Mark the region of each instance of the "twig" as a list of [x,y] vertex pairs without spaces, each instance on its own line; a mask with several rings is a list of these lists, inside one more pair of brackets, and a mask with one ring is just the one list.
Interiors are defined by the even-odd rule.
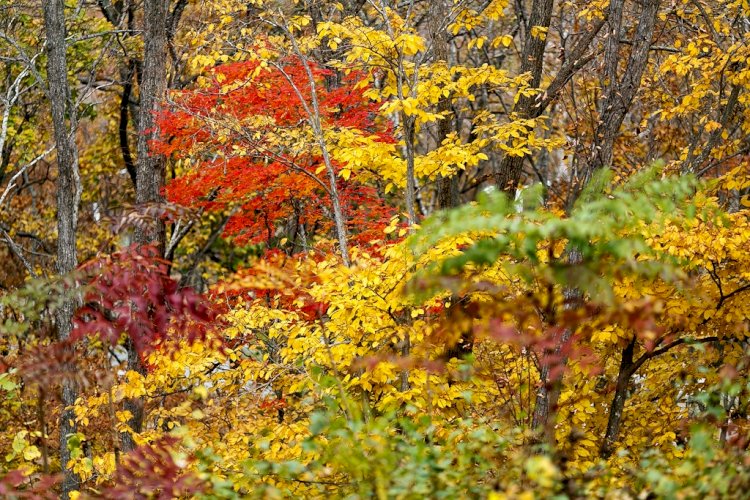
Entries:
[[35,271],[33,267],[24,256],[22,251],[11,238],[7,232],[2,228],[0,228],[0,234],[2,234],[6,241],[11,251],[21,262],[27,270],[32,278],[37,278],[38,276]]
[[28,163],[19,169],[11,178],[2,195],[0,195],[0,205],[2,205],[10,191],[15,187],[15,181],[22,175],[31,167],[40,161],[51,152],[55,149],[55,146],[52,146]]

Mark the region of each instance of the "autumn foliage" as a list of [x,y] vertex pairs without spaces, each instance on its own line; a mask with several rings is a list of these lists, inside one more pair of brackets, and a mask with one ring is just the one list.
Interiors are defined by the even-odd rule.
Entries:
[[748,5],[730,0],[598,1],[307,2],[261,1],[24,3],[0,1],[0,251],[6,264],[0,273],[0,496],[10,498],[490,498],[741,498],[750,489],[750,150]]
[[[202,88],[172,94],[173,104],[159,117],[163,140],[154,146],[155,151],[171,156],[180,164],[183,174],[168,184],[166,194],[170,201],[186,206],[211,211],[232,211],[224,232],[239,244],[269,242],[278,238],[280,226],[292,221],[300,231],[313,235],[330,233],[332,226],[329,193],[320,151],[309,131],[308,121],[311,87],[305,70],[309,69],[316,90],[320,119],[327,131],[352,129],[386,143],[394,142],[391,127],[377,116],[378,103],[364,97],[366,86],[361,85],[357,74],[349,74],[339,86],[326,91],[326,79],[335,76],[331,70],[325,70],[310,62],[308,69],[294,56],[269,64],[257,60],[222,65],[211,69]],[[350,232],[363,243],[379,238],[384,227],[395,212],[379,195],[376,188],[363,183],[343,165],[336,163],[337,187],[341,194]]]
[[180,289],[178,282],[168,275],[169,263],[159,258],[157,249],[152,246],[133,246],[105,258],[85,263],[80,269],[84,277],[89,278],[83,299],[84,305],[78,309],[71,340],[80,340],[90,335],[116,346],[124,333],[140,355],[146,354],[170,336],[170,328],[183,333],[187,342],[204,340],[207,326],[217,320],[209,302],[189,288]]

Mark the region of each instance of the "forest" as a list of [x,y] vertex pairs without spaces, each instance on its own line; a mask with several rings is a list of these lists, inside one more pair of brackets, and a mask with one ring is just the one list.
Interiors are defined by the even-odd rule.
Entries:
[[332,498],[631,499],[748,498],[750,479],[750,1],[740,0],[0,0],[0,499],[231,499]]

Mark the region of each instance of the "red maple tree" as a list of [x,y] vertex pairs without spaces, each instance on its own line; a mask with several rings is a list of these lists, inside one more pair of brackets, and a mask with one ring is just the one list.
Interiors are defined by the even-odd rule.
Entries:
[[[329,234],[333,229],[327,180],[318,175],[324,159],[306,134],[312,92],[306,68],[298,58],[285,58],[273,66],[260,68],[257,61],[239,62],[217,66],[208,72],[209,84],[203,88],[178,92],[171,97],[173,105],[161,114],[158,121],[163,138],[151,145],[154,151],[182,161],[188,167],[168,183],[165,192],[170,202],[207,211],[233,211],[225,227],[225,235],[235,237],[235,243],[267,243],[269,247],[280,237],[282,227],[295,227],[284,235],[293,238]],[[325,83],[331,71],[309,63],[315,84],[321,123],[326,130],[356,129],[385,142],[393,142],[391,126],[376,120],[378,104],[364,96],[366,87],[356,85],[357,75],[346,76],[338,87]],[[346,179],[337,176],[337,187],[351,237],[355,242],[365,243],[382,238],[382,230],[394,213],[394,209],[386,204],[376,187],[360,182],[355,173]],[[337,174],[343,165],[334,164]]]

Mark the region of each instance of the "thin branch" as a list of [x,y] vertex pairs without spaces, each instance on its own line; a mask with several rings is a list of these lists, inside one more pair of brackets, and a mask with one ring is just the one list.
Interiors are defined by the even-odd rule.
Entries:
[[2,195],[0,195],[0,205],[2,205],[10,191],[15,187],[15,181],[22,175],[30,168],[40,161],[51,152],[55,149],[55,146],[52,146],[28,163],[19,169],[11,178]]
[[168,245],[165,251],[165,260],[171,261],[174,255],[174,252],[179,244],[193,227],[196,219],[192,218],[181,228],[182,219],[178,220],[173,231]]
[[738,103],[741,89],[741,85],[734,85],[720,119],[720,126],[712,131],[708,139],[701,147],[701,153],[696,157],[689,156],[683,168],[684,171],[693,172],[707,160],[713,149],[717,144],[731,117]]
[[218,238],[223,232],[228,222],[237,210],[235,209],[225,216],[217,228],[213,230],[203,247],[193,255],[192,261],[189,269],[182,277],[178,286],[183,287],[188,285],[190,279],[205,255],[210,249]]
[[637,371],[646,361],[664,354],[675,347],[684,344],[701,344],[715,342],[721,339],[715,336],[708,337],[700,338],[696,339],[692,337],[682,337],[673,341],[658,349],[643,354],[633,365],[631,371],[631,375]]
[[750,290],[750,283],[747,284],[739,287],[728,294],[722,296],[718,305],[717,304],[717,309],[721,307],[721,306],[725,302],[730,298],[744,291],[749,290]]
[[37,278],[38,276],[34,270],[33,266],[29,262],[25,257],[20,247],[14,242],[6,231],[2,228],[0,228],[0,234],[3,236],[11,251],[21,262],[27,270],[32,278]]

